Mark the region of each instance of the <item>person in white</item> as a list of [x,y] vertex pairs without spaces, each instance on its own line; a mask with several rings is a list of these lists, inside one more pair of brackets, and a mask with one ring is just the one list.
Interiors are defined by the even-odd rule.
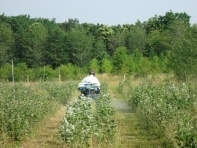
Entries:
[[88,76],[83,79],[82,80],[78,85],[78,87],[79,91],[82,87],[83,90],[83,87],[89,84],[92,86],[96,87],[97,88],[96,92],[99,93],[100,91],[100,84],[99,80],[95,77],[95,72],[91,71],[89,74],[89,76]]
[[90,75],[86,77],[80,82],[83,83],[90,83],[94,85],[99,87],[100,90],[100,84],[99,80],[95,77],[95,73],[92,71],[88,74]]

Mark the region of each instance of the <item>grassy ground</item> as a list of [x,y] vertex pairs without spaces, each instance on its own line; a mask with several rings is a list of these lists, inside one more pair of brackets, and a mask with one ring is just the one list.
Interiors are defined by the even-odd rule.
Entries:
[[[59,129],[62,120],[65,115],[66,111],[66,106],[62,106],[58,107],[60,108],[57,112],[57,113],[48,118],[44,119],[37,127],[38,128],[33,129],[33,132],[31,136],[27,139],[23,141],[19,148],[64,148],[65,146],[64,142],[61,139],[59,133]],[[73,96],[69,103],[72,103],[77,96],[80,94],[77,91],[73,93]]]
[[25,140],[21,145],[20,148],[50,148],[59,146],[63,145],[63,144],[59,138],[58,132],[58,128],[61,122],[61,120],[65,114],[65,106],[61,106],[57,113],[54,116],[47,119],[41,123],[37,129],[33,129],[35,130],[31,137],[30,138]]
[[[120,108],[114,107],[116,108],[115,119],[116,117],[117,127],[117,142],[118,140],[116,147],[123,148],[161,148],[163,147],[161,143],[158,138],[146,130],[144,125],[137,116],[136,113],[132,112],[132,110],[127,108],[127,109]],[[119,104],[120,104],[123,102],[121,101]]]
[[[116,110],[115,114],[115,118],[117,123],[117,132],[115,138],[115,142],[109,147],[118,148],[161,148],[162,146],[158,139],[144,128],[144,125],[137,116],[128,106],[125,100],[120,99],[122,98],[117,98],[116,90],[119,82],[124,80],[125,78],[124,76],[120,77],[116,76],[98,75],[99,81],[107,82],[109,91],[112,96],[113,100],[112,101],[112,105]],[[40,123],[37,128],[34,129],[32,136],[22,142],[19,148],[64,148],[65,146],[61,140],[59,136],[58,130],[60,126],[62,118],[65,116],[66,106],[61,106],[58,112],[54,115]],[[132,83],[135,86],[139,85],[142,79],[136,79],[133,77],[128,78]],[[166,77],[160,75],[157,77],[147,79],[157,79],[153,82],[162,82]],[[75,99],[80,93],[76,92],[72,99]],[[110,146],[105,146],[108,147]]]

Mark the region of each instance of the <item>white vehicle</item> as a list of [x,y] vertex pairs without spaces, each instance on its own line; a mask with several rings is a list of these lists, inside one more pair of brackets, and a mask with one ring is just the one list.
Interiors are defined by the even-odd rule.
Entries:
[[89,74],[89,76],[85,77],[78,85],[78,89],[81,93],[81,96],[89,97],[93,98],[97,98],[99,93],[100,93],[100,83],[96,77],[95,78],[95,73],[91,71]]

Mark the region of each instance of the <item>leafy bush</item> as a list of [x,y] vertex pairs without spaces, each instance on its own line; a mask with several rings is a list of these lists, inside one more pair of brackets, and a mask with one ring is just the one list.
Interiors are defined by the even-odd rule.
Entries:
[[160,136],[164,136],[173,143],[174,147],[197,147],[197,125],[197,121],[194,115],[195,114],[194,110],[195,100],[195,96],[186,84],[179,85],[171,84],[164,84],[160,86],[155,86],[148,84],[143,84],[136,88],[131,92],[131,96],[130,100],[132,107],[137,107],[138,112],[142,118],[146,122],[148,126]]
[[74,78],[74,80],[79,78],[80,74],[80,69],[77,67],[69,63],[70,64],[65,65],[61,65],[58,70],[60,71],[61,76],[62,80],[69,80],[67,79],[73,80]]
[[85,97],[81,97],[78,99],[72,104],[68,106],[65,117],[62,119],[62,123],[60,127],[60,132],[62,140],[69,145],[73,146],[74,147],[81,147],[86,146],[84,147],[94,146],[89,142],[91,141],[95,141],[99,146],[102,142],[106,142],[107,145],[109,143],[108,142],[112,141],[115,133],[116,125],[116,124],[113,118],[114,112],[113,108],[110,105],[110,97],[109,95],[105,95],[103,94],[98,98],[94,101],[93,99]]
[[43,119],[43,117],[56,110],[59,103],[64,103],[71,97],[73,88],[71,84],[64,86],[66,85],[49,84],[39,84],[37,87],[36,84],[32,87],[23,85],[22,83],[16,83],[14,87],[7,83],[3,83],[0,87],[0,126],[0,143],[2,143],[5,137],[5,135],[15,141],[21,140],[21,137],[30,133],[30,127],[34,126],[35,123]]
[[89,68],[90,69],[96,72],[97,74],[100,70],[99,61],[95,58],[94,58],[90,61]]

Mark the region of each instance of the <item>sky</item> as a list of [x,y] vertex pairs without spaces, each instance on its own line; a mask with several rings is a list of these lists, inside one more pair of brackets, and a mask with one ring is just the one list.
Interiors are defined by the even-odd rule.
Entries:
[[30,15],[31,18],[46,18],[50,20],[54,18],[57,23],[62,23],[69,20],[69,18],[74,19],[78,19],[80,23],[84,23],[103,24],[110,26],[114,25],[131,24],[135,24],[138,20],[141,22],[148,21],[148,19],[155,16],[155,15],[160,16],[164,16],[166,12],[172,11],[174,13],[178,12],[179,13],[183,12],[187,13],[190,17],[190,24],[197,24],[197,0],[0,0],[0,15],[4,13],[5,16]]

